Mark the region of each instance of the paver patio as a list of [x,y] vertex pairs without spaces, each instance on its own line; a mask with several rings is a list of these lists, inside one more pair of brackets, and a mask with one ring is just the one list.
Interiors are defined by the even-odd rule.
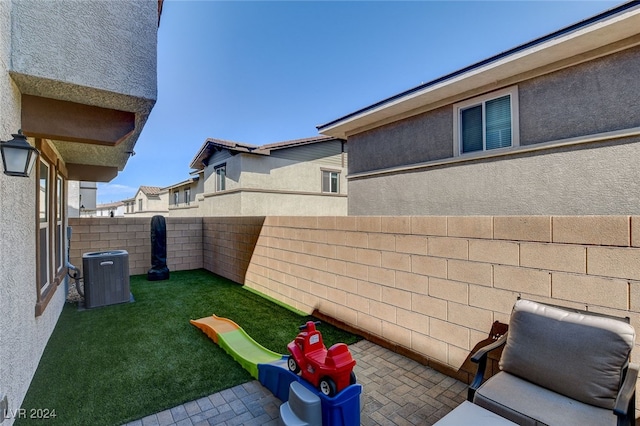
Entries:
[[[363,385],[361,425],[432,425],[466,399],[467,385],[419,363],[368,341],[363,340],[349,347],[357,363],[355,370],[359,383]],[[126,424],[126,426],[197,426],[220,425],[224,426],[241,425],[250,426],[279,425],[279,406],[283,403],[257,381],[251,381],[143,418]]]

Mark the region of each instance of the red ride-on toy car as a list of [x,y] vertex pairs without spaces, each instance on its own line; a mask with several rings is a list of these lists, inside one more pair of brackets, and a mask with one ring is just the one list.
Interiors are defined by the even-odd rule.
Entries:
[[308,321],[305,325],[299,327],[301,331],[294,340],[286,346],[290,354],[287,364],[290,371],[302,376],[306,380],[319,389],[323,394],[331,397],[350,385],[356,383],[356,378],[353,369],[356,363],[345,343],[336,343],[327,350],[323,342],[322,335],[315,327],[321,322]]

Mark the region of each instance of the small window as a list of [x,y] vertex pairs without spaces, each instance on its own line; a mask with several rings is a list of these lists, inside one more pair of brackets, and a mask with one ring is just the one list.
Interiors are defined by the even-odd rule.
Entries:
[[184,192],[185,203],[188,207],[190,205],[191,193],[191,192],[190,188],[186,188]]
[[41,294],[46,291],[50,283],[50,273],[51,269],[50,254],[50,206],[49,202],[50,180],[50,168],[48,163],[42,159],[40,163],[39,182],[39,264],[40,268],[39,285]]
[[216,191],[224,191],[226,188],[226,164],[224,164],[219,166],[215,167],[216,181]]
[[454,105],[454,155],[462,155],[475,152],[489,151],[496,149],[514,147],[519,145],[519,131],[517,86],[472,99]]
[[322,192],[331,193],[339,193],[339,181],[340,173],[335,171],[328,171],[324,170],[326,171],[322,171]]
[[179,191],[176,190],[173,194],[174,196],[173,204],[176,206],[180,205],[179,204]]
[[138,211],[140,211],[140,213],[143,209],[143,199],[138,199]]
[[56,248],[55,250],[56,272],[60,272],[63,268],[64,264],[64,241],[63,218],[64,210],[63,212],[64,194],[64,181],[61,175],[56,175],[56,226],[55,237],[56,241],[55,244]]

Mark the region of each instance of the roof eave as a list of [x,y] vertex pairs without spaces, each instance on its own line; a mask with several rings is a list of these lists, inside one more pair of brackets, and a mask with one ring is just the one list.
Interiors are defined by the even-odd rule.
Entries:
[[[344,139],[353,134],[410,116],[418,114],[463,99],[475,90],[493,86],[500,87],[499,83],[557,63],[572,57],[576,58],[576,63],[585,59],[579,55],[600,49],[597,56],[602,56],[622,49],[617,43],[628,39],[627,48],[632,44],[640,44],[640,40],[636,39],[640,32],[640,3],[630,2],[586,20],[507,51],[384,100],[317,127],[318,131],[322,134]],[[602,51],[603,46],[611,46],[610,51]],[[564,62],[561,67],[566,67],[572,64]]]

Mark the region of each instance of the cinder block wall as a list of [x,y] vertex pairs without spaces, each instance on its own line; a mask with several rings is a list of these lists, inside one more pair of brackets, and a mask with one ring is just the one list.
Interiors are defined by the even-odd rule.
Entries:
[[[466,382],[475,370],[468,359],[479,343],[486,339],[494,321],[507,323],[512,305],[520,297],[620,316],[629,316],[635,329],[640,331],[640,216],[592,216],[342,217],[298,217],[220,217],[167,219],[168,261],[171,270],[205,268],[308,313],[324,314],[358,330],[368,337]],[[125,248],[130,254],[131,274],[145,274],[150,266],[150,218],[69,219],[73,231],[71,262],[80,266],[83,252]]]
[[203,222],[203,267],[208,270],[238,283],[244,283],[246,272],[249,266],[259,237],[262,231],[265,217],[204,217]]
[[[128,250],[130,275],[146,274],[151,267],[151,247],[150,232],[151,218],[69,218],[69,224],[73,229],[70,254],[70,260],[73,265],[82,268],[82,253],[108,250]],[[166,218],[167,236],[167,265],[171,271],[198,269],[203,267],[203,259],[202,218]]]
[[[468,360],[476,344],[487,338],[493,321],[508,322],[510,311],[518,296],[535,300],[622,316],[629,316],[636,329],[640,331],[640,217],[612,216],[551,217],[546,216],[474,217],[266,217],[247,269],[244,284],[305,312],[318,311],[339,320],[395,347],[463,380],[468,380],[473,369]],[[228,219],[210,218],[207,226],[233,227]],[[239,243],[219,241],[243,235],[218,233],[216,245]],[[219,274],[215,265],[205,262],[208,269]]]

